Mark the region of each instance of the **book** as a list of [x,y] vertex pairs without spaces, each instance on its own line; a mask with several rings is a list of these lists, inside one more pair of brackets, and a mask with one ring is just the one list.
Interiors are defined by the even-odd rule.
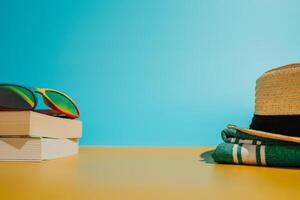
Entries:
[[78,139],[52,138],[38,138],[16,137],[0,137],[0,161],[9,161],[13,160],[18,161],[23,161],[27,160],[32,161],[36,161],[47,160],[62,157],[74,155],[78,153]]
[[38,137],[61,138],[80,138],[82,133],[82,122],[79,120],[63,118],[55,117],[39,113],[32,111],[0,111],[0,136],[17,136]]

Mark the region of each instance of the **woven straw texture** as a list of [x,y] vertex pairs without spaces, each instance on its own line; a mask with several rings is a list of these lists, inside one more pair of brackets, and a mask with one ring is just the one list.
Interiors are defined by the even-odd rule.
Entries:
[[300,115],[300,63],[295,63],[272,69],[263,74],[256,82],[256,87],[255,110],[255,114],[260,115]]

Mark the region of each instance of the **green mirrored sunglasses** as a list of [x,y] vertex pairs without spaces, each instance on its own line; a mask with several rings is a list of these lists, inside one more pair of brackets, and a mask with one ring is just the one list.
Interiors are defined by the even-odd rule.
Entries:
[[63,93],[56,90],[51,89],[47,88],[30,88],[18,85],[12,84],[0,84],[0,110],[33,110],[37,107],[37,100],[36,93],[41,94],[44,102],[52,110],[36,110],[34,111],[40,112],[51,115],[72,118],[79,118],[80,114],[79,110],[76,104],[70,97]]

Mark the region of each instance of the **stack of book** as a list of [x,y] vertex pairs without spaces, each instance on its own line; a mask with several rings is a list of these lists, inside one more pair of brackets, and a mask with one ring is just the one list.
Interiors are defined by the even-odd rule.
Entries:
[[74,155],[78,153],[79,144],[78,143],[82,133],[82,124],[80,120],[55,117],[31,111],[0,111],[0,160],[29,160],[34,161],[47,160],[67,156]]

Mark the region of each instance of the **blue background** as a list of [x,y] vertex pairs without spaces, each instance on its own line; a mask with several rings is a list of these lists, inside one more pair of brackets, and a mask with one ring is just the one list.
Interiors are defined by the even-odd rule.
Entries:
[[79,104],[84,124],[84,136],[81,141],[81,145],[153,145],[157,146],[214,145],[220,142],[220,130],[230,123],[247,126],[254,110],[254,91],[256,78],[269,68],[300,60],[300,32],[299,1],[267,1],[263,0],[243,1],[214,0],[210,1],[190,0],[153,0],[149,1],[127,0],[88,1],[76,0],[19,0],[1,1],[0,10],[0,52],[1,82],[18,83],[30,86],[49,87],[66,92]]

